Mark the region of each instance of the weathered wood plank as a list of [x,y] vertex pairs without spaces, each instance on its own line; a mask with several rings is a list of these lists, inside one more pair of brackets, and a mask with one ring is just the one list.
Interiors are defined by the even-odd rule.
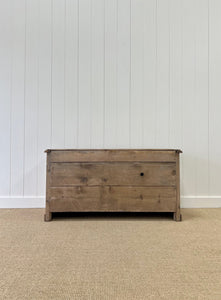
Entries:
[[156,212],[172,212],[176,211],[176,188],[156,188],[140,187],[106,186],[87,187],[77,186],[79,187],[57,188],[51,188],[50,191],[49,207],[51,212],[80,211],[134,211],[139,212],[143,211]]
[[168,161],[175,162],[176,160],[176,152],[181,150],[161,150],[157,151],[153,150],[120,150],[111,149],[107,150],[63,150],[65,151],[57,150],[45,150],[49,151],[51,158],[51,162],[84,162],[91,161],[89,162],[102,161],[129,161],[164,162]]
[[141,162],[143,163],[135,162],[114,162],[104,163],[98,162],[96,163],[51,163],[51,187],[61,186],[86,185],[90,186],[97,185],[114,185],[145,186],[176,186],[176,163],[153,163]]

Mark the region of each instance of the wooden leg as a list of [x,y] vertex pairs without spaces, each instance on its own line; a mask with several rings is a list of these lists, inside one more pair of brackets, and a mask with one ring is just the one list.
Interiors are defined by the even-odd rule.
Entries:
[[180,212],[175,212],[174,211],[173,216],[174,221],[182,221],[182,214],[181,216]]
[[46,221],[47,222],[52,220],[52,213],[51,212],[47,212],[44,216],[44,221]]

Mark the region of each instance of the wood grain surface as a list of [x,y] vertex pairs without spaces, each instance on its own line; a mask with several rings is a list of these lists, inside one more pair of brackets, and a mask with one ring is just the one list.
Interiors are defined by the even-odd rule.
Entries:
[[176,152],[181,150],[159,150],[157,151],[153,149],[149,150],[135,149],[137,150],[123,149],[117,150],[113,149],[99,150],[101,149],[85,150],[66,150],[68,149],[62,150],[52,150],[48,149],[50,150],[45,150],[49,153],[51,153],[51,162],[89,162],[96,161],[94,162],[111,161],[141,161],[152,162],[150,161],[157,162],[176,162]]
[[51,211],[117,211],[156,211],[154,212],[169,211],[174,212],[176,209],[176,189],[174,188],[133,187],[121,186],[97,186],[91,187],[80,186],[76,187],[72,187],[64,188],[58,187],[50,189],[50,197],[49,206]]
[[51,168],[51,186],[88,185],[125,185],[132,186],[136,185],[145,186],[175,186],[176,182],[176,163],[166,163],[162,164],[158,163],[124,162],[110,162],[108,163],[52,163]]

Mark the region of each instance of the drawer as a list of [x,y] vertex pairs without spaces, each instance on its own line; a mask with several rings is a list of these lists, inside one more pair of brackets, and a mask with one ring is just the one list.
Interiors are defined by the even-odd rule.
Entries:
[[95,186],[91,187],[87,186],[80,186],[76,187],[66,187],[68,188],[58,187],[50,188],[50,194],[48,204],[51,212],[68,211],[131,211],[135,211],[164,212],[162,211],[172,212],[176,211],[176,189],[172,187],[169,188],[165,187],[158,188],[136,187],[114,186]]
[[140,163],[136,162],[132,163],[126,162],[107,162],[103,163],[51,163],[50,187],[81,186],[114,185],[121,186],[176,186],[176,163],[152,163],[142,162]]

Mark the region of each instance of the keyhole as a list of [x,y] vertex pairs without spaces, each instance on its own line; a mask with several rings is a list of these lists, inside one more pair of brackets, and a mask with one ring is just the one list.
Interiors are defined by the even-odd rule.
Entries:
[[144,173],[142,172],[141,171],[140,176],[144,176]]

